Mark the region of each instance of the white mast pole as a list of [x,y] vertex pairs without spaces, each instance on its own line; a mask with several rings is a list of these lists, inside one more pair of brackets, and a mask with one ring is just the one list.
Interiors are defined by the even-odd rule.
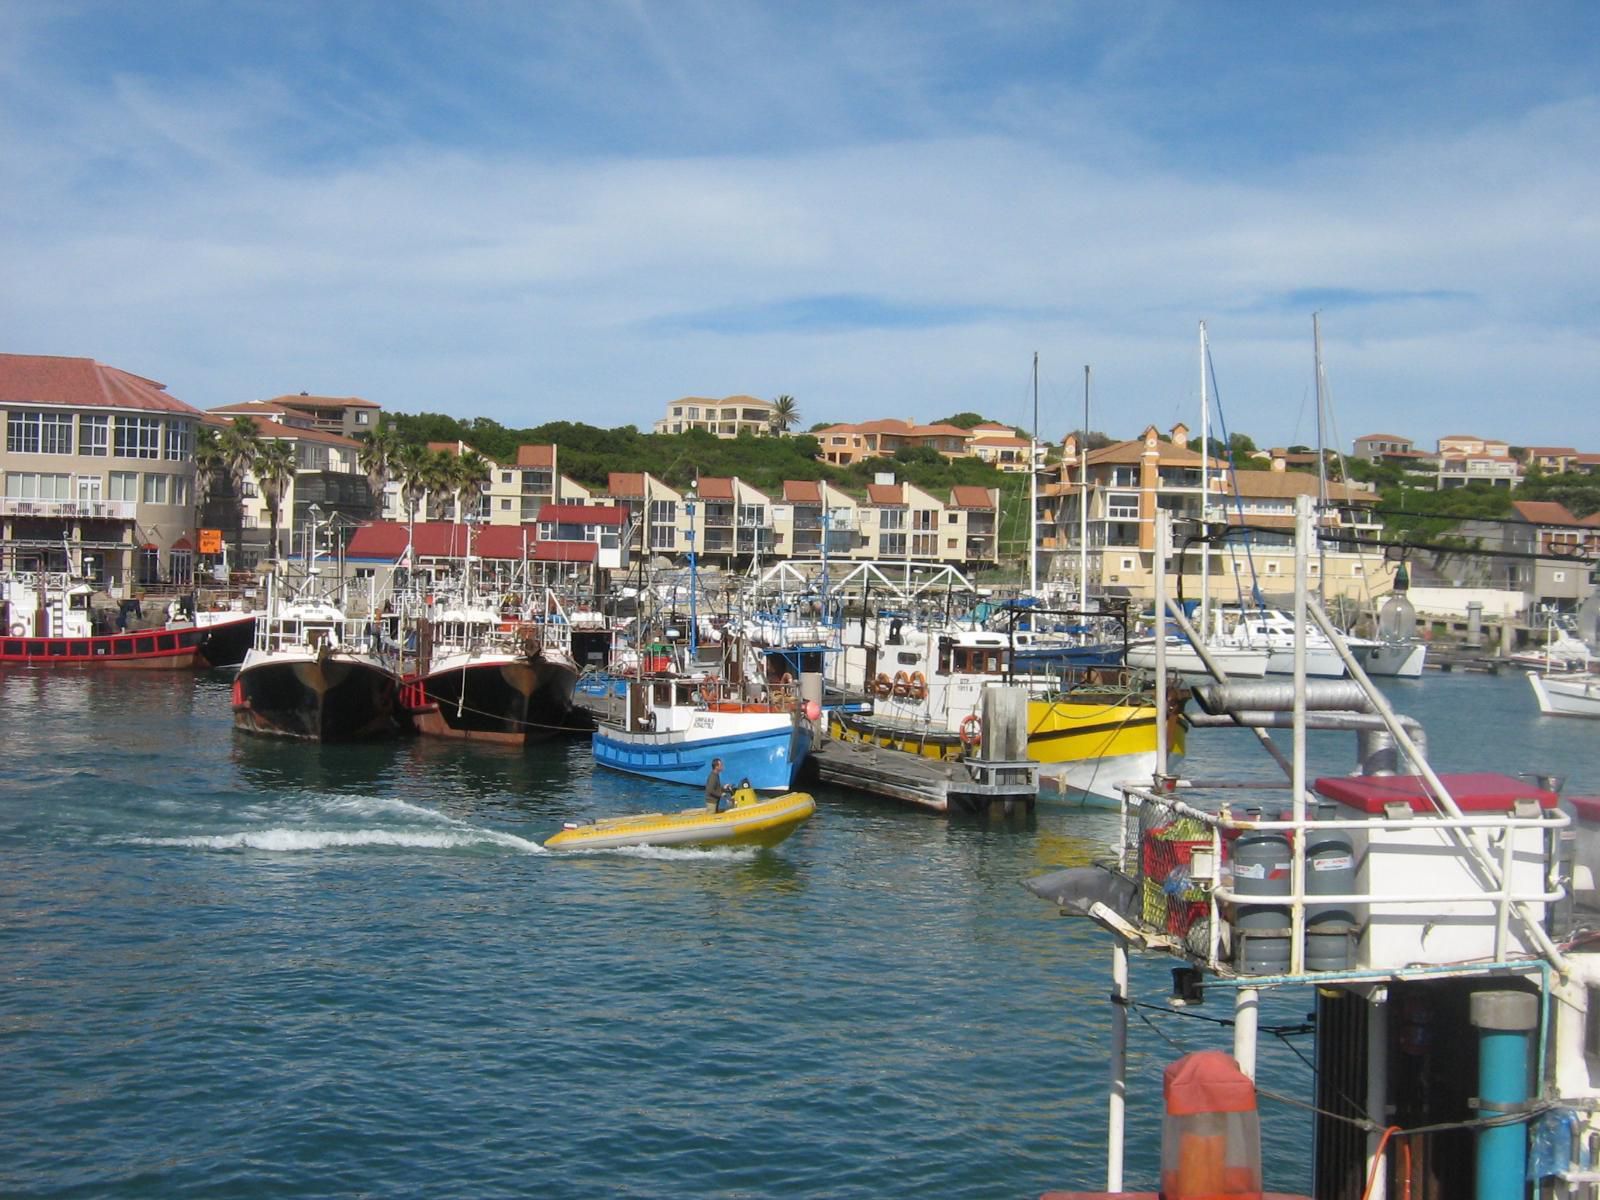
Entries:
[[1319,314],[1314,311],[1313,316],[1318,473],[1318,508],[1313,530],[1318,557],[1318,570],[1317,591],[1319,603],[1326,607],[1325,581],[1327,568],[1322,526],[1328,506],[1328,489],[1324,443],[1324,380],[1320,338]]
[[[1201,516],[1202,534],[1206,532],[1209,515],[1209,408],[1206,377],[1207,343],[1205,321],[1199,323],[1200,365],[1200,388],[1202,416],[1200,477],[1201,481]],[[1209,572],[1210,556],[1208,543],[1202,541],[1200,615],[1198,631],[1203,642],[1209,637]]]
[[1029,595],[1037,595],[1038,537],[1038,351],[1033,354],[1033,421],[1029,463],[1030,485],[1029,547]]
[[1084,406],[1084,419],[1080,449],[1080,545],[1079,578],[1080,588],[1079,609],[1087,611],[1088,603],[1087,585],[1088,557],[1088,512],[1089,496],[1087,475],[1090,387],[1090,368],[1087,364],[1084,369],[1085,383]]

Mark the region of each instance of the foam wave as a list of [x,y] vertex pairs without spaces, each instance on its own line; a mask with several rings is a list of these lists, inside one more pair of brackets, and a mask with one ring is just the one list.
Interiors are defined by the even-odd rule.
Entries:
[[333,810],[362,816],[375,815],[401,815],[413,819],[450,825],[463,825],[464,822],[431,808],[390,797],[378,797],[354,794],[324,796],[324,806]]
[[667,846],[626,846],[609,848],[576,848],[562,851],[562,856],[586,855],[617,855],[652,860],[710,862],[720,861],[741,862],[752,860],[760,851],[754,846],[722,847]]
[[228,834],[138,838],[128,839],[131,844],[188,848],[221,851],[253,850],[280,853],[297,853],[333,849],[373,847],[450,850],[492,845],[530,854],[548,853],[537,843],[514,835],[491,830],[472,828],[449,832],[371,829],[333,830],[306,830],[274,828]]

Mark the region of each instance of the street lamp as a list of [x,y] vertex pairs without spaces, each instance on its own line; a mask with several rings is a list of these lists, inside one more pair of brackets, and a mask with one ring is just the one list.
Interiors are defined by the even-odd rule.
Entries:
[[688,517],[689,527],[686,536],[689,549],[688,554],[690,571],[691,589],[690,601],[691,613],[689,641],[690,667],[693,668],[697,655],[697,566],[695,516],[697,497],[692,487],[685,495],[685,509]]

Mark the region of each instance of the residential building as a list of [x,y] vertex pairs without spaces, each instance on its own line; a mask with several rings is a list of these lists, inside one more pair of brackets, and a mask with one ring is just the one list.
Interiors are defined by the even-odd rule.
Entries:
[[1437,491],[1480,483],[1510,488],[1522,481],[1522,466],[1510,453],[1510,445],[1503,441],[1481,438],[1471,435],[1450,435],[1438,439],[1435,461]]
[[902,448],[929,448],[949,458],[968,456],[971,431],[947,424],[919,425],[908,420],[884,419],[858,424],[841,424],[827,427],[813,433],[820,445],[819,459],[833,465],[845,466],[867,458],[891,457]]
[[[1188,428],[1179,423],[1165,440],[1152,425],[1139,437],[1089,452],[1086,478],[1075,434],[1066,439],[1060,481],[1046,486],[1041,509],[1056,519],[1048,577],[1076,591],[1080,561],[1087,559],[1087,590],[1147,601],[1153,598],[1155,555],[1161,552],[1184,596],[1198,600],[1204,573],[1214,603],[1247,601],[1257,589],[1268,597],[1292,587],[1294,504],[1297,495],[1317,496],[1319,484],[1315,475],[1283,470],[1234,470],[1226,463],[1187,448]],[[1392,583],[1379,555],[1355,541],[1376,540],[1377,525],[1369,512],[1377,497],[1352,486],[1328,484],[1329,505],[1318,525],[1328,536],[1318,564],[1327,563],[1327,577],[1319,582],[1326,594],[1367,601],[1387,593]],[[1173,519],[1172,545],[1156,546],[1155,513],[1167,510]],[[1203,523],[1219,535],[1230,524],[1240,532],[1201,541]],[[1079,553],[1087,527],[1087,553]]]
[[0,407],[4,410],[6,434],[0,460],[5,485],[0,500],[0,569],[68,570],[112,588],[190,583],[196,542],[193,442],[203,413],[166,392],[164,385],[88,358],[0,354]]
[[776,547],[771,498],[737,478],[702,476],[698,482],[698,507],[696,549],[706,559],[725,561],[730,566],[737,562],[747,563],[753,558],[772,557]]
[[1549,447],[1529,446],[1522,451],[1522,460],[1527,468],[1536,468],[1547,474],[1562,474],[1576,469],[1580,453],[1573,447]]
[[1442,575],[1458,586],[1499,588],[1523,595],[1523,611],[1530,623],[1536,623],[1540,613],[1574,612],[1595,588],[1590,562],[1600,557],[1600,512],[1577,518],[1561,503],[1550,501],[1512,501],[1512,516],[1502,521],[1473,520],[1460,523],[1454,533],[1496,553],[1441,556],[1436,565]]
[[773,433],[775,403],[746,395],[734,395],[719,400],[700,397],[685,397],[668,404],[665,416],[654,423],[653,432],[659,434],[677,434],[700,428],[721,438],[734,438],[743,433],[761,436]]
[[821,558],[825,547],[828,557],[849,558],[857,548],[858,513],[855,499],[827,481],[789,480],[783,483],[782,501],[772,505],[776,547],[787,552],[790,558]]
[[1029,449],[1034,440],[1020,436],[1012,427],[986,422],[972,427],[967,445],[970,454],[1002,471],[1011,472],[1027,472],[1029,463]]
[[1355,438],[1353,445],[1353,456],[1370,461],[1380,462],[1395,456],[1409,457],[1417,454],[1412,439],[1392,434],[1377,433]]
[[267,400],[222,406],[207,411],[204,423],[221,432],[238,416],[248,416],[262,441],[286,441],[293,451],[294,471],[278,502],[278,545],[271,547],[272,512],[253,472],[242,483],[242,495],[234,496],[232,480],[222,473],[210,481],[203,515],[207,527],[220,529],[234,556],[232,564],[235,569],[251,568],[261,561],[294,553],[312,522],[347,531],[382,514],[382,500],[372,498],[368,479],[358,462],[361,441],[314,425],[302,413]]
[[486,494],[487,508],[485,518],[493,525],[516,525],[536,522],[544,505],[570,503],[587,504],[594,498],[591,490],[560,473],[558,467],[559,447],[552,445],[520,445],[517,450],[515,461],[509,464],[494,464],[491,482]]
[[357,439],[378,427],[382,410],[380,404],[357,397],[334,397],[314,396],[303,392],[295,395],[284,395],[265,400],[248,401],[212,408],[210,412],[231,416],[241,413],[271,417],[279,423]]

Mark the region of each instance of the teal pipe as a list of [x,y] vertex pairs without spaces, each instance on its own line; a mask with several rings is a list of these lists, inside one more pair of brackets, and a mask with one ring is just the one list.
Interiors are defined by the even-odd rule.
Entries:
[[[1481,991],[1471,995],[1471,1021],[1479,1032],[1478,1117],[1500,1117],[1523,1109],[1529,1099],[1530,1062],[1529,1039],[1538,1022],[1537,999],[1532,993],[1512,991]],[[1526,1195],[1527,1126],[1523,1120],[1477,1129],[1475,1200],[1503,1200]]]

